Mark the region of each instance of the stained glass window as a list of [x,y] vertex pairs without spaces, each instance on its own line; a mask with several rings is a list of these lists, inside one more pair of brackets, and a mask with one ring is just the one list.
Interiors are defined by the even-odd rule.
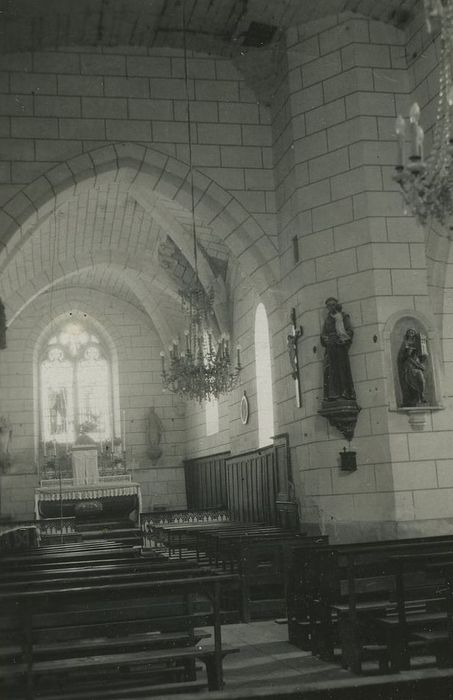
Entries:
[[99,337],[82,323],[71,322],[63,324],[58,333],[52,335],[44,347],[40,364],[41,435],[45,442],[54,441],[61,443],[72,444],[80,434],[86,434],[96,441],[111,439],[113,422],[112,399],[111,365]]

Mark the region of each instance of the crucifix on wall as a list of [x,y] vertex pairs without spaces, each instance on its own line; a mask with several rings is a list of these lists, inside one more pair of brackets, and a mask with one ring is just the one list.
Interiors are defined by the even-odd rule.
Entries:
[[291,375],[294,381],[295,387],[297,406],[301,408],[301,396],[300,377],[298,351],[298,340],[303,334],[303,330],[302,326],[296,327],[296,312],[295,308],[292,308],[290,316],[291,330],[287,337],[287,345],[291,369]]

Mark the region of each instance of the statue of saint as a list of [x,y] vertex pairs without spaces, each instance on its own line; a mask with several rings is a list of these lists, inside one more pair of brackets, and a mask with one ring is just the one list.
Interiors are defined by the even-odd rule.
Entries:
[[324,377],[324,401],[334,401],[340,399],[355,400],[356,396],[352,378],[348,352],[352,343],[353,333],[349,315],[342,312],[342,308],[337,299],[330,297],[325,302],[328,312],[322,328],[320,342],[325,349],[323,373]]
[[406,332],[397,357],[397,362],[398,374],[402,396],[402,406],[415,406],[426,403],[425,395],[425,365],[426,355],[422,353],[420,336],[414,329],[410,328]]
[[147,420],[148,428],[148,454],[151,459],[156,461],[162,454],[162,450],[160,446],[163,432],[163,425],[161,420],[155,411],[154,407],[150,407]]

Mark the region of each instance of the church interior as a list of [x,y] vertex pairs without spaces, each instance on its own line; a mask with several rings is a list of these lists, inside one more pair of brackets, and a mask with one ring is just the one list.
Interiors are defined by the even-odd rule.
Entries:
[[[453,0],[78,0],[0,0],[0,695],[8,700],[127,700],[176,696],[186,698],[391,699],[453,698],[453,310]],[[240,679],[254,664],[261,673]]]

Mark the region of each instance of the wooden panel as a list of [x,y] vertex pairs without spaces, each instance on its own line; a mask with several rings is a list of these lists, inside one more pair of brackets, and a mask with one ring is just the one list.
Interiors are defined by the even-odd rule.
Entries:
[[185,461],[186,492],[188,508],[200,510],[215,507],[226,507],[227,503],[227,494],[225,474],[225,460],[231,453],[227,452],[196,459]]
[[225,463],[227,484],[228,508],[233,518],[247,522],[262,521],[274,524],[276,520],[276,512],[275,503],[277,492],[277,478],[274,448],[270,446],[262,449],[228,458]]
[[235,456],[225,453],[186,461],[185,468],[188,509],[202,509],[212,507],[227,507],[232,518],[246,522],[254,522],[261,521],[277,525],[276,501],[278,480],[275,448],[271,446]]

